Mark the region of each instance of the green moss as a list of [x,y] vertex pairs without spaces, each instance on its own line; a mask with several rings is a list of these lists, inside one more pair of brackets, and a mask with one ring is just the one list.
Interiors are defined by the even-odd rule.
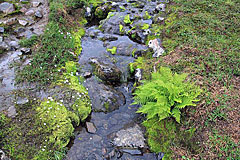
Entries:
[[83,35],[84,37],[85,31],[83,28],[79,28],[77,32],[73,32],[74,40],[74,44],[76,51],[75,49],[75,54],[78,55],[80,55],[82,50],[81,43],[81,39]]
[[148,26],[150,25],[145,23],[141,25],[141,29],[146,30],[147,28],[148,30],[150,26]]
[[80,85],[79,77],[75,74],[77,74],[77,63],[72,61],[69,61],[68,63],[67,61],[65,67],[62,68],[66,70],[66,71],[57,83],[58,84],[56,85],[65,86],[77,92],[77,95],[74,96],[77,98],[74,103],[71,107],[71,109],[75,111],[76,115],[77,114],[81,121],[84,121],[88,116],[91,112],[91,104],[90,99],[87,92],[86,88],[81,84]]
[[50,99],[51,100],[46,100],[41,103],[39,107],[36,109],[39,120],[38,120],[42,130],[45,132],[49,133],[49,136],[46,137],[47,142],[51,144],[55,147],[57,148],[59,147],[60,148],[64,147],[69,143],[70,139],[73,135],[74,128],[72,124],[73,122],[77,124],[79,124],[79,119],[76,114],[67,110],[65,106],[63,104]]
[[132,23],[130,19],[130,15],[128,13],[124,18],[124,22],[125,24],[129,24]]
[[123,25],[119,24],[119,29],[120,33],[123,33]]
[[163,152],[164,152],[164,158],[167,159],[171,159],[172,153],[171,149],[170,148],[171,144],[174,142],[176,135],[176,127],[174,122],[169,120],[160,121],[156,120],[151,120],[149,121],[144,123],[145,128],[146,126],[147,131],[148,143],[150,147],[151,150],[156,153]]
[[151,19],[151,17],[147,11],[145,11],[145,14],[143,18],[146,20]]
[[125,11],[127,9],[123,6],[119,6],[119,8],[123,11]]
[[109,48],[107,48],[107,51],[114,55],[114,53],[115,55],[117,51],[117,47],[113,46],[115,47]]
[[109,102],[105,102],[104,105],[104,106],[106,109],[106,111],[109,111]]

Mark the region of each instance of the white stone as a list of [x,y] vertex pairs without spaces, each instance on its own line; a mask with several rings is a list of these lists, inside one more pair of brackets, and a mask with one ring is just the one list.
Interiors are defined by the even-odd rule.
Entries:
[[19,24],[23,26],[25,26],[29,23],[27,21],[23,20],[18,20]]

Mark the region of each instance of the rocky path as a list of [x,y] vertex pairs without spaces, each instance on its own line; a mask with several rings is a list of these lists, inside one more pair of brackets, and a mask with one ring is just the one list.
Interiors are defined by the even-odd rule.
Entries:
[[[0,11],[2,12],[0,22],[0,111],[7,109],[9,117],[14,117],[16,113],[14,106],[14,96],[13,91],[20,88],[15,85],[15,72],[12,66],[15,62],[20,62],[19,59],[25,60],[25,63],[23,63],[23,66],[29,63],[28,58],[27,60],[25,54],[31,54],[31,50],[28,48],[20,48],[19,41],[23,38],[29,39],[35,36],[41,35],[44,31],[45,27],[48,22],[48,13],[49,15],[48,0],[26,0],[24,1],[19,1],[19,3],[12,4],[7,2],[0,3]],[[20,14],[9,14],[13,12],[20,12]],[[19,99],[19,103],[23,102]],[[18,8],[15,7],[18,6]]]
[[[159,12],[164,13],[165,7],[165,3],[157,2],[150,2],[142,0],[143,1],[123,1],[107,2],[98,8],[104,12],[108,12],[109,4],[111,9],[117,11],[108,13],[108,17],[100,22],[100,24],[91,26],[86,29],[86,35],[82,40],[82,46],[83,50],[79,59],[79,63],[81,67],[81,73],[86,79],[84,83],[85,87],[88,88],[89,95],[92,101],[92,106],[93,112],[85,127],[81,128],[80,132],[76,133],[76,137],[67,155],[67,160],[90,160],[111,159],[134,160],[153,160],[161,159],[163,155],[159,154],[150,153],[144,135],[144,131],[141,127],[141,116],[135,113],[139,106],[130,104],[133,102],[132,98],[133,80],[129,72],[128,64],[134,61],[135,57],[145,54],[149,51],[149,47],[153,47],[155,54],[162,54],[163,50],[159,45],[146,46],[147,37],[151,32],[152,24],[159,23],[164,18],[159,16]],[[142,74],[134,76],[140,79]]]

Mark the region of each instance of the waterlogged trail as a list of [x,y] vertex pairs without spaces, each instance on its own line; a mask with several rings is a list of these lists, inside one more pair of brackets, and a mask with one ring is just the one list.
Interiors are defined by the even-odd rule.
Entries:
[[[145,45],[149,35],[154,35],[151,30],[154,24],[159,24],[164,18],[165,4],[167,3],[158,1],[154,2],[150,2],[145,0],[139,1],[122,1],[106,2],[96,9],[105,12],[109,12],[107,18],[103,20],[97,25],[86,27],[86,33],[82,40],[82,52],[79,58],[79,64],[81,68],[81,73],[86,79],[83,84],[88,90],[92,103],[92,107],[93,111],[86,124],[76,136],[68,153],[66,159],[71,160],[90,160],[111,159],[134,160],[153,160],[162,159],[162,153],[158,154],[150,153],[144,134],[144,130],[141,126],[141,116],[135,112],[139,106],[130,104],[133,102],[132,97],[134,77],[130,75],[128,65],[135,60],[136,57],[145,54],[149,51],[149,47]],[[110,7],[114,12],[106,11]]]

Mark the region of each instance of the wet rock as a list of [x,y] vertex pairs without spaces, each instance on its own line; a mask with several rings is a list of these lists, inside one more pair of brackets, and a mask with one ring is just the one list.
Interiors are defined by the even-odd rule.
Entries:
[[20,9],[20,12],[25,13],[27,10],[27,8],[23,7]]
[[94,124],[90,122],[86,122],[87,131],[90,133],[94,133],[92,134],[96,133],[97,130]]
[[4,37],[0,36],[0,43],[3,42],[3,38]]
[[102,137],[98,136],[99,135],[94,135],[92,138],[93,143],[94,142],[98,142],[102,140]]
[[5,153],[0,149],[0,160],[11,160],[11,159],[7,157]]
[[24,3],[29,3],[29,0],[20,0],[20,2],[26,4]]
[[118,147],[122,147],[137,148],[144,148],[145,146],[145,140],[144,136],[140,127],[136,124],[134,127],[126,128],[128,129],[123,129],[117,132],[114,139],[113,140],[113,144]]
[[118,40],[118,37],[111,35],[104,35],[104,36],[100,38],[100,40],[105,41],[114,41]]
[[[20,29],[22,30],[19,30],[24,32],[21,32],[17,35],[20,37],[24,37],[28,39],[29,39],[33,36],[36,35],[30,30]],[[23,31],[23,30],[24,30],[25,31]]]
[[4,27],[0,27],[0,33],[4,33]]
[[16,108],[13,106],[9,107],[9,109],[7,111],[7,115],[12,118],[16,116],[17,112],[16,113]]
[[142,30],[133,30],[128,33],[130,37],[132,40],[137,42],[141,44],[145,44],[145,41],[147,37],[148,36],[144,34]]
[[97,76],[104,81],[108,83],[115,84],[120,82],[122,73],[121,70],[119,70],[116,66],[112,64],[108,64],[101,62],[98,60],[93,58],[93,59],[90,60],[92,64],[94,64],[95,71]]
[[40,11],[36,11],[35,13],[35,17],[40,18],[44,17],[43,16],[41,12]]
[[114,15],[109,18],[104,20],[103,19],[100,23],[101,25],[101,29],[105,32],[104,33],[116,34],[120,35],[121,34],[120,31],[119,24],[123,23],[124,19],[124,17],[128,14],[124,12],[115,12],[111,14]]
[[127,153],[133,155],[142,155],[142,152],[140,150],[136,149],[122,149],[121,151],[125,153]]
[[0,4],[0,11],[7,14],[12,13],[14,10],[15,12],[14,5],[13,4],[6,2],[4,2]]
[[146,49],[147,51],[147,47],[142,45],[136,44],[138,43],[132,43],[134,42],[129,43],[129,41],[121,41],[123,42],[119,42],[116,47],[117,47],[117,54],[119,54],[123,56],[135,56],[136,54],[139,55],[139,52],[145,52]]
[[92,73],[90,72],[85,72],[83,75],[84,78],[90,78],[92,75]]
[[26,98],[23,98],[19,97],[16,103],[18,105],[23,105],[29,102],[30,101]]
[[33,9],[28,10],[25,14],[27,16],[35,15],[33,14],[35,13]]
[[31,49],[29,48],[22,48],[20,49],[21,51],[24,55],[28,55],[32,53]]
[[33,3],[32,1],[32,6],[36,8],[37,7],[41,4],[41,2],[35,1]]
[[0,50],[5,51],[5,50],[9,50],[11,48],[3,41],[1,42],[0,43]]
[[23,26],[25,26],[29,23],[27,21],[23,20],[18,20],[19,24]]
[[164,13],[166,5],[162,3],[162,4],[157,5],[156,8],[157,11],[163,11]]
[[7,25],[12,25],[16,23],[17,21],[18,20],[14,17],[9,19],[5,20],[7,21],[2,22]]
[[157,39],[153,39],[155,40],[150,40],[148,44],[149,47],[153,49],[154,52],[153,57],[158,57],[162,55],[165,51],[164,50],[160,45],[161,44],[159,40]]
[[9,45],[12,49],[18,49],[20,46],[17,41],[11,41],[10,40]]
[[90,97],[92,100],[92,108],[94,111],[105,112],[111,112],[117,109],[121,106],[125,104],[125,99],[124,95],[120,92],[109,86],[103,84],[99,82],[93,77],[92,77],[88,79],[84,85],[88,88],[88,92]]
[[27,30],[24,28],[20,27],[16,29],[13,31],[17,34],[19,34],[25,32]]
[[135,76],[134,74],[136,80],[139,82],[141,79],[142,81],[142,70],[138,68],[137,68],[135,72]]

